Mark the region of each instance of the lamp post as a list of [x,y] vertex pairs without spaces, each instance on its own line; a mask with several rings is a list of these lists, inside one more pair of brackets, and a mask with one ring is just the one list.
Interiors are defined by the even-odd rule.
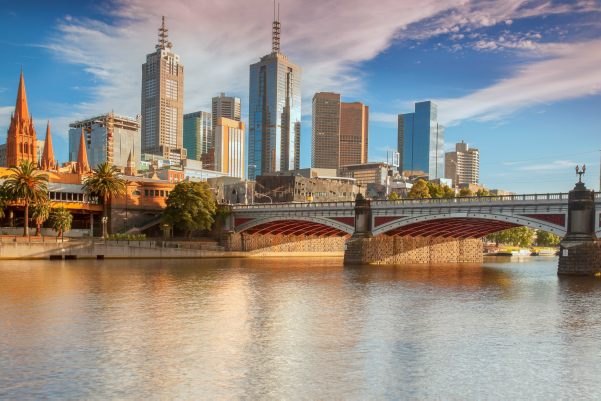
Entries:
[[105,239],[106,241],[107,235],[107,228],[108,218],[107,216],[103,216],[101,220],[102,224],[102,229],[103,235],[102,233],[103,239]]

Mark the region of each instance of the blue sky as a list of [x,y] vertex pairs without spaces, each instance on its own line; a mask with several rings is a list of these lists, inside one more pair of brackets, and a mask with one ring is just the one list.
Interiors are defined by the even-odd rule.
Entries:
[[[414,101],[435,100],[445,126],[448,150],[460,139],[481,150],[481,181],[490,188],[501,188],[518,192],[553,192],[569,190],[575,181],[574,164],[587,163],[589,186],[598,188],[601,135],[601,1],[508,0],[498,1],[426,0],[417,1],[379,0],[378,8],[360,0],[330,0],[318,1],[281,0],[282,51],[303,68],[303,123],[301,144],[301,166],[310,165],[311,96],[317,91],[338,91],[346,101],[361,101],[370,106],[370,161],[385,159],[385,149],[396,147],[396,114],[412,111]],[[66,161],[68,122],[111,111],[132,116],[139,113],[141,64],[154,47],[161,14],[166,15],[174,48],[185,64],[185,112],[209,109],[211,97],[222,91],[242,97],[243,113],[247,114],[248,66],[270,50],[271,0],[235,1],[151,0],[19,2],[0,0],[2,43],[5,53],[0,62],[0,139],[3,143],[16,95],[19,70],[24,69],[31,111],[40,137],[44,134],[45,120],[51,120],[59,161]]]

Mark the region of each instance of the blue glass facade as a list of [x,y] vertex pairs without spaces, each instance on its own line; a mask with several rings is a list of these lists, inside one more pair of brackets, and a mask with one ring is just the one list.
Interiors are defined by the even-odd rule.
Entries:
[[248,150],[249,166],[248,170],[250,179],[268,172],[285,171],[300,168],[300,142],[301,96],[300,90],[301,76],[301,69],[279,53],[272,53],[261,58],[260,62],[250,65],[249,106],[249,146]]
[[183,117],[183,141],[184,147],[187,151],[187,159],[201,160],[201,156],[209,151],[209,149],[213,147],[213,138],[212,115],[208,112],[201,111],[193,113],[185,114]]
[[444,127],[437,120],[437,105],[429,101],[415,103],[415,113],[400,114],[398,118],[398,145],[400,157],[400,172],[410,175],[427,175],[429,179],[444,178]]

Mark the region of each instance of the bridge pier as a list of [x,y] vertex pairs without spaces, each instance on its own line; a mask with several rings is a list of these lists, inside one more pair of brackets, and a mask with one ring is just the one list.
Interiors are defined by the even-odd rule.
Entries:
[[595,219],[596,215],[594,193],[592,190],[587,190],[583,182],[579,181],[573,190],[569,192],[568,203],[568,220],[567,233],[560,244],[560,252],[558,268],[558,274],[563,275],[601,275],[601,245],[597,240],[595,233]]

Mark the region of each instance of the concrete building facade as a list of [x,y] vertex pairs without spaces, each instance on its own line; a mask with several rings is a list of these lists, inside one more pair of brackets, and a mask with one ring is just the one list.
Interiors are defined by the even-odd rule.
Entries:
[[92,169],[105,162],[120,168],[126,168],[130,155],[136,166],[140,164],[141,152],[140,117],[132,118],[109,113],[84,120],[75,122],[69,125],[69,161],[77,161],[80,143],[80,138],[83,131],[89,164]]
[[226,118],[221,117],[217,122],[215,129],[215,145],[214,150],[215,170],[226,174],[232,177],[238,177],[243,178],[245,166],[244,160],[245,134],[245,127],[244,123]]
[[315,94],[313,98],[312,139],[312,166],[319,168],[332,168],[337,169],[343,166],[366,163],[368,159],[368,107],[359,102],[350,103],[340,102],[340,94],[328,92],[320,92]]
[[212,122],[213,126],[217,126],[218,119],[222,117],[237,121],[241,121],[241,102],[239,97],[226,96],[225,93],[220,93],[220,95],[212,98]]
[[142,67],[142,84],[141,99],[142,125],[141,130],[142,134],[142,152],[159,155],[177,162],[187,158],[183,140],[184,68],[178,55],[172,52],[172,44],[168,40],[168,30],[163,16],[162,25],[159,29],[159,39],[155,52],[147,55],[146,60]]
[[262,203],[291,202],[323,202],[346,201],[353,201],[359,192],[365,193],[361,188],[356,185],[353,179],[338,177],[317,177],[309,178],[299,175],[264,175],[256,178],[256,184],[255,203]]
[[451,179],[456,187],[467,184],[479,184],[479,171],[480,161],[478,149],[472,148],[462,141],[461,143],[457,143],[454,152],[447,152],[445,155],[445,178]]

